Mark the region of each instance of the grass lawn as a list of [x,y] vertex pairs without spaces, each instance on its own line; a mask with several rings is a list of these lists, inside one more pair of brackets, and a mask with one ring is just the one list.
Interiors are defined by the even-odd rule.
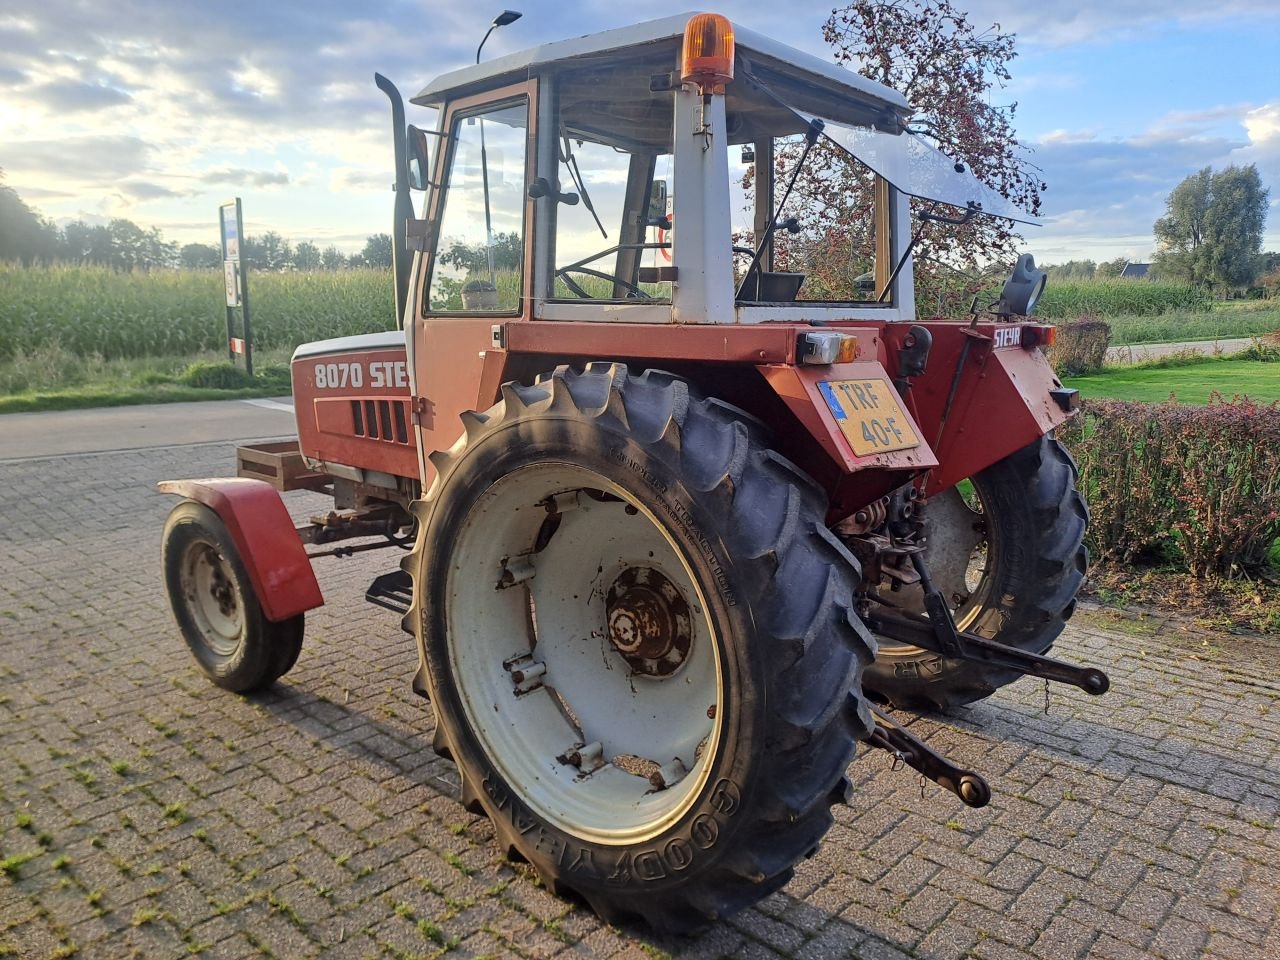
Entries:
[[53,344],[0,360],[0,414],[155,403],[279,396],[290,392],[288,368],[290,350],[255,351],[255,382],[221,381],[200,376],[201,368],[227,364],[226,353],[212,351],[185,356],[104,359],[95,355],[83,357]]
[[1083,398],[1106,398],[1150,402],[1163,402],[1173,394],[1180,403],[1206,404],[1211,393],[1217,392],[1228,398],[1238,394],[1263,402],[1280,401],[1280,363],[1223,359],[1207,357],[1204,362],[1174,367],[1122,367],[1109,369],[1100,374],[1066,379],[1063,384],[1080,389]]
[[162,403],[273,397],[287,394],[290,390],[277,384],[231,389],[201,388],[170,384],[157,384],[130,388],[99,389],[92,387],[80,387],[48,392],[32,391],[0,397],[0,414],[63,410]]

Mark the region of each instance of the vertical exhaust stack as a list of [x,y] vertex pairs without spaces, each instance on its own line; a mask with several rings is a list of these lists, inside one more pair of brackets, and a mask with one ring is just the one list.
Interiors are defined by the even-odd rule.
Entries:
[[391,80],[376,72],[374,77],[377,87],[385,93],[391,103],[395,170],[393,227],[391,232],[395,306],[397,328],[403,328],[407,300],[411,257],[407,243],[407,223],[414,217],[408,177],[408,151],[404,104],[400,93]]

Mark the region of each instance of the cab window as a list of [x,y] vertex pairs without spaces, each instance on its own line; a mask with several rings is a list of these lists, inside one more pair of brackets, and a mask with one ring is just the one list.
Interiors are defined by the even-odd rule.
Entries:
[[450,152],[429,289],[429,312],[461,312],[491,314],[517,313],[521,308],[524,262],[528,102],[523,100],[458,117],[451,127],[449,145]]
[[630,59],[608,58],[560,71],[557,80],[557,108],[547,127],[556,140],[555,216],[552,300],[670,301],[671,251],[673,225],[669,216],[673,171],[674,93],[669,89],[654,89],[653,78],[670,72],[674,51],[663,48]]

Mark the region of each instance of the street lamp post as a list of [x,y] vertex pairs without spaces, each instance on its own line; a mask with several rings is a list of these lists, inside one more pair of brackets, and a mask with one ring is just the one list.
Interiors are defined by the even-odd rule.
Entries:
[[[480,121],[482,180],[486,230],[486,248],[489,282],[496,288],[490,197],[487,166],[487,155],[484,130],[484,120],[481,116]],[[494,30],[514,22],[522,16],[519,11],[505,10],[493,20],[477,48],[476,55],[476,64],[479,65],[481,52],[485,43]]]

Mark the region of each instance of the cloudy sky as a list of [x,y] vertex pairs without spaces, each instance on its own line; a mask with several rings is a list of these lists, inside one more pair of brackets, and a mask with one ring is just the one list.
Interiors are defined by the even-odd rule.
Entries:
[[[217,203],[238,193],[244,199],[247,233],[276,230],[293,240],[358,249],[369,234],[389,229],[391,172],[386,101],[371,83],[374,70],[386,73],[409,96],[434,75],[467,63],[497,8],[453,0],[390,0],[374,5],[341,0],[189,2],[185,0],[0,0],[0,163],[8,184],[49,217],[101,222],[118,215],[161,228],[171,240],[215,242]],[[1048,180],[1045,228],[1027,230],[1027,247],[1049,263],[1075,257],[1144,259],[1151,253],[1151,226],[1172,186],[1201,166],[1256,162],[1272,192],[1267,247],[1280,248],[1280,2],[1273,0],[1049,0],[1036,4],[1004,0],[956,0],[976,24],[999,23],[1019,36],[1013,81],[1001,96],[1019,103],[1017,128]],[[539,43],[681,12],[688,4],[653,0],[642,7],[603,1],[506,0],[525,12],[524,19],[495,33],[484,50],[487,58]],[[820,30],[832,2],[739,0],[716,8],[744,25],[827,58]]]

